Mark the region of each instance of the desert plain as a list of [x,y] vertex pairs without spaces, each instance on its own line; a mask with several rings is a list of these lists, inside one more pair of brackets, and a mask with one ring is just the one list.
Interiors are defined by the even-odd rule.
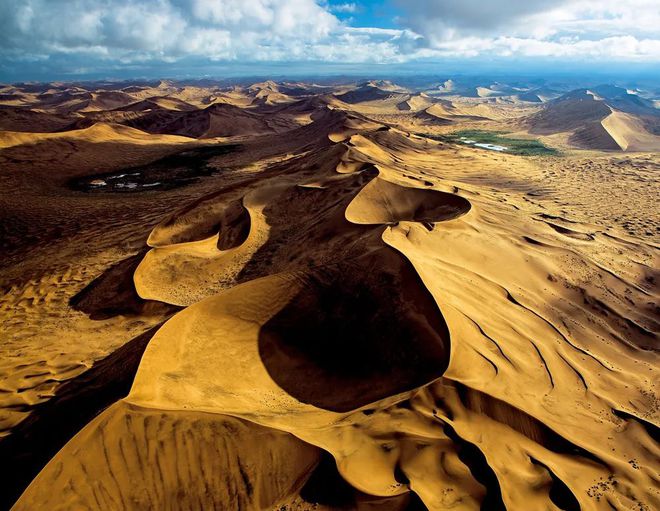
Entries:
[[55,509],[427,510],[654,510],[660,508],[658,329],[660,117],[656,99],[610,85],[567,90],[447,81],[412,88],[384,80],[320,82],[277,81],[251,83],[175,82],[14,84],[0,87],[0,443],[0,509]]

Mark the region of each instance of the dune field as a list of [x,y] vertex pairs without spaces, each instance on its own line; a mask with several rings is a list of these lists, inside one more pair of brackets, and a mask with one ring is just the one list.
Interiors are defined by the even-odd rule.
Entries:
[[[452,81],[423,91],[376,80],[332,85],[270,81],[236,86],[174,83],[17,85],[0,87],[0,337],[0,509],[100,509],[381,510],[660,510],[659,308],[660,224],[657,176],[660,166],[660,113],[651,101],[612,87],[561,91],[507,89],[500,84],[461,89]],[[505,150],[494,151],[464,141],[497,134]]]

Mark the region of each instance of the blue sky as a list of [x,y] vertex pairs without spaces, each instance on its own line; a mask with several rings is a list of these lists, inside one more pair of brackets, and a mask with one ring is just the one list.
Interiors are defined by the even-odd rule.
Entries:
[[563,70],[657,70],[660,64],[660,10],[656,0],[387,0],[379,2],[371,0],[343,1],[337,0],[0,0],[0,81],[156,77],[189,77],[281,74],[287,75],[343,73],[380,74],[442,69],[458,73],[494,69],[504,72]]
[[398,21],[402,13],[398,5],[394,2],[368,0],[363,1],[353,2],[334,1],[328,3],[330,11],[343,21],[352,26],[365,27],[399,28]]

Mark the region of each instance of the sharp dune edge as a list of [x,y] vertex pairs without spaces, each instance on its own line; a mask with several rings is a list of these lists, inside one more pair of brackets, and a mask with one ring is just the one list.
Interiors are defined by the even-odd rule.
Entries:
[[[80,162],[93,143],[154,144],[153,152],[133,156],[151,161],[172,151],[158,147],[185,144],[199,148],[234,136],[245,148],[221,157],[227,178],[208,177],[210,185],[193,184],[151,215],[146,249],[79,294],[76,306],[87,312],[102,304],[106,313],[116,281],[126,282],[135,306],[150,313],[149,328],[165,320],[131,357],[136,373],[129,391],[82,427],[45,465],[12,507],[16,510],[49,509],[370,509],[651,510],[660,508],[658,425],[657,291],[658,245],[599,222],[595,216],[569,217],[565,202],[537,199],[519,181],[537,165],[511,155],[494,155],[417,136],[401,125],[380,122],[359,104],[386,101],[384,108],[470,122],[493,111],[489,106],[454,109],[423,96],[408,97],[396,88],[357,87],[339,101],[355,103],[347,113],[339,103],[299,104],[279,85],[266,81],[233,102],[253,108],[278,108],[275,121],[254,111],[245,112],[232,133],[209,127],[192,132],[185,116],[206,111],[197,91],[187,91],[158,105],[176,113],[159,114],[149,129],[101,123],[76,131],[36,134],[2,131],[0,146],[16,158],[28,143],[38,150],[62,139],[80,146]],[[637,120],[624,113],[612,113],[600,123],[622,149],[645,150],[656,141],[635,128]],[[329,452],[348,494],[342,501],[319,497],[317,482]],[[121,110],[138,103],[114,96]],[[240,137],[252,129],[260,136],[252,143]]]

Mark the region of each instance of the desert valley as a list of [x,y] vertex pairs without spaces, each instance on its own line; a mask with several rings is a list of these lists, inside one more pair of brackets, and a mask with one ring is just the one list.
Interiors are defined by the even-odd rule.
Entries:
[[429,80],[171,81],[19,83],[0,87],[0,351],[0,509],[99,509],[382,510],[660,510],[658,361],[660,233],[660,89],[562,85],[435,77]]

